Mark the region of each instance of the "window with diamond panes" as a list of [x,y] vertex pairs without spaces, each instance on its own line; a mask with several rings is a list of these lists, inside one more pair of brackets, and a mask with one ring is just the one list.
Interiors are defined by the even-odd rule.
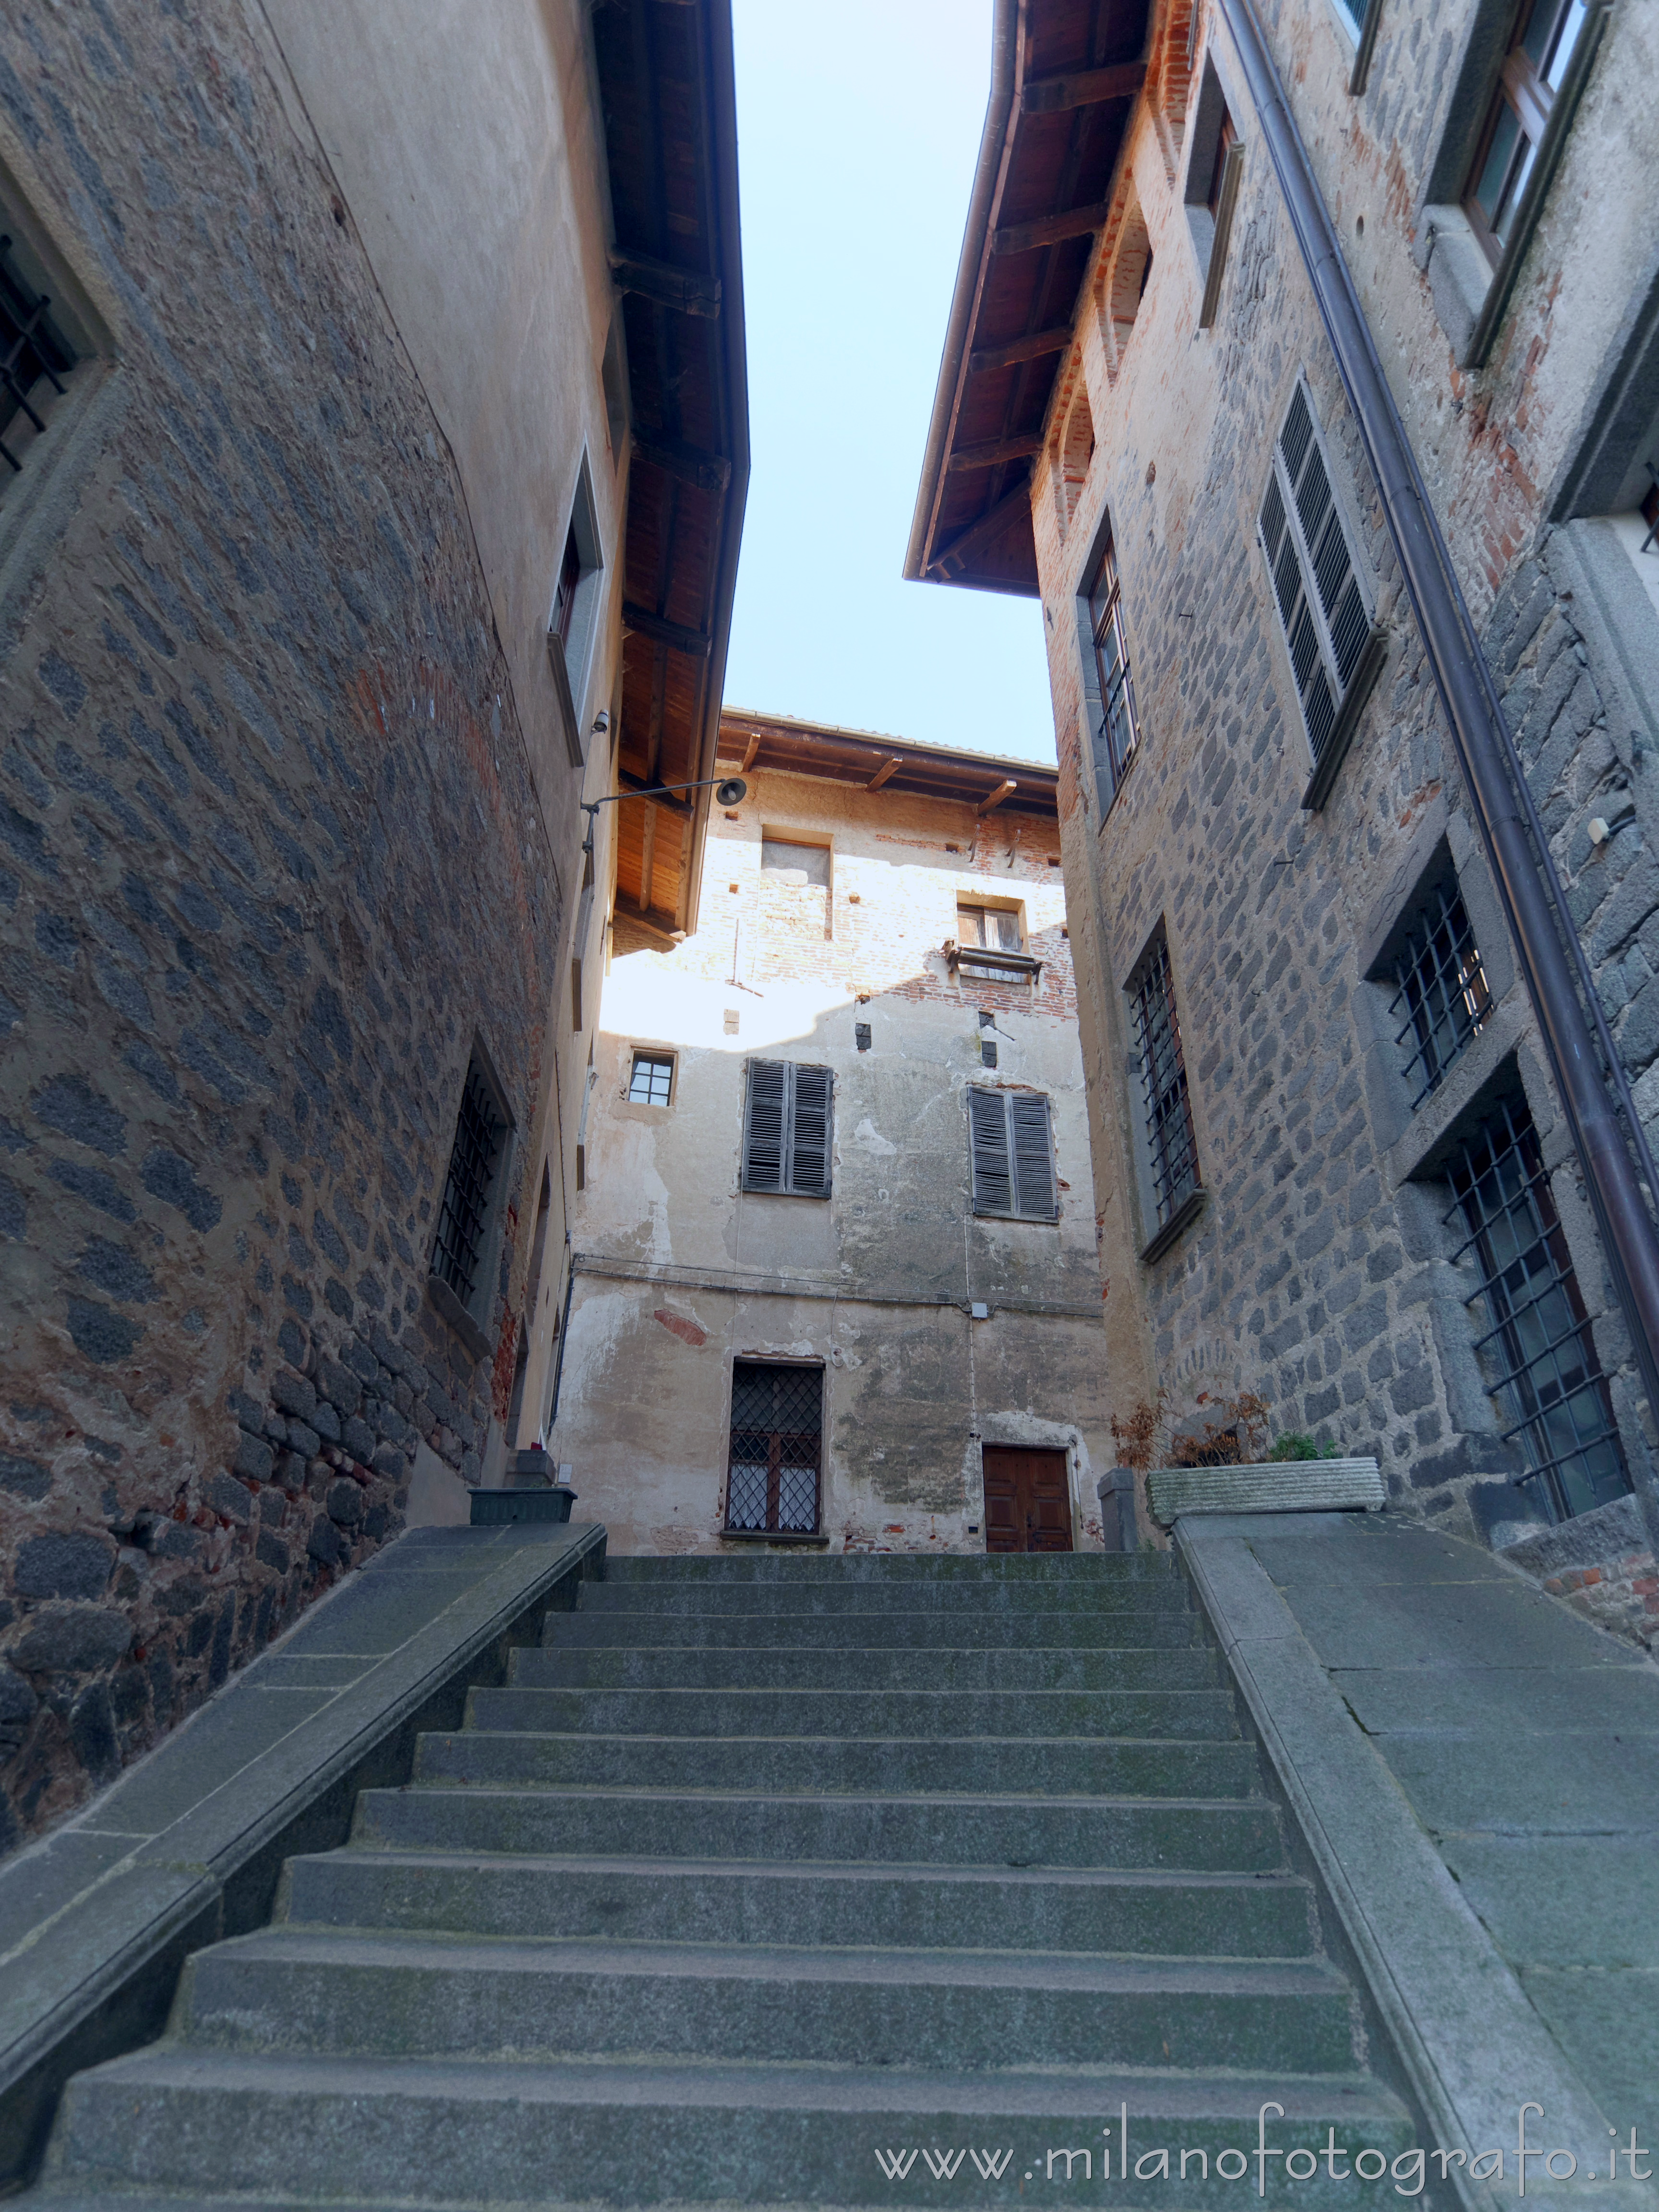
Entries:
[[1491,994],[1463,901],[1455,882],[1443,883],[1431,893],[1412,924],[1396,967],[1397,992],[1389,1007],[1415,1109],[1438,1086],[1453,1061],[1480,1031],[1491,1009]]
[[1479,1292],[1491,1325],[1477,1345],[1498,1369],[1497,1395],[1512,1419],[1505,1437],[1519,1443],[1528,1466],[1521,1484],[1555,1522],[1611,1501],[1632,1489],[1610,1398],[1563,1230],[1554,1207],[1537,1134],[1523,1099],[1501,1105],[1458,1150],[1449,1170],[1454,1204],[1446,1218],[1467,1232],[1455,1257],[1474,1256],[1482,1278]]
[[1315,762],[1318,763],[1335,727],[1339,713],[1371,631],[1354,556],[1332,488],[1307,392],[1298,384],[1274,452],[1260,517],[1260,534]]
[[635,1053],[628,1097],[630,1103],[666,1106],[671,1101],[674,1066],[673,1055]]
[[1053,1222],[1058,1214],[1048,1097],[1040,1094],[1000,1091],[975,1086],[968,1093],[974,1212]]
[[830,1196],[832,1148],[832,1071],[821,1066],[757,1060],[749,1062],[742,1180],[744,1190],[827,1199]]
[[731,1439],[728,1468],[726,1527],[731,1531],[813,1534],[818,1530],[821,1462],[823,1370],[817,1367],[738,1361],[733,1367]]
[[469,1310],[473,1304],[506,1125],[497,1111],[489,1084],[476,1058],[469,1065],[440,1212],[431,1268]]
[[1143,1090],[1144,1121],[1158,1226],[1164,1227],[1199,1185],[1194,1134],[1167,945],[1161,939],[1145,963],[1132,995]]
[[43,433],[52,402],[63,396],[77,356],[51,315],[51,298],[33,289],[19,264],[13,238],[0,208],[0,459],[11,476],[21,472],[28,441]]

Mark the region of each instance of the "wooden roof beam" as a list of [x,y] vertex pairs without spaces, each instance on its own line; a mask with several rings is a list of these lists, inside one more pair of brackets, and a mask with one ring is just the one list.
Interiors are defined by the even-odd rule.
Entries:
[[699,449],[679,440],[667,437],[653,438],[635,433],[633,441],[635,457],[701,490],[722,495],[729,485],[732,466],[729,459]]
[[948,468],[952,472],[997,465],[1006,462],[1028,458],[1040,451],[1042,441],[1041,432],[1033,432],[990,442],[958,447],[951,453]]
[[963,531],[935,556],[929,573],[944,575],[959,573],[978,552],[997,538],[1022,508],[1029,510],[1030,496],[1030,477],[1022,477],[994,506]]
[[1034,250],[1099,231],[1105,225],[1109,211],[1108,203],[1101,203],[996,229],[992,235],[992,251],[998,255]]
[[1073,333],[1071,325],[1055,326],[975,351],[969,356],[969,373],[979,374],[1066,350],[1071,344]]
[[641,255],[624,252],[613,248],[608,258],[619,289],[641,295],[664,307],[696,317],[713,319],[721,313],[721,281]]
[[623,602],[623,622],[624,629],[696,658],[708,659],[712,641],[708,633],[673,623],[631,601]]
[[1133,97],[1141,90],[1146,73],[1145,62],[1137,62],[1077,71],[1068,71],[1028,81],[1022,88],[1021,115],[1048,114]]
[[865,785],[866,792],[874,792],[879,789],[905,764],[901,756],[892,756],[888,758]]
[[975,810],[976,816],[983,817],[998,807],[1018,789],[1018,781],[1006,778],[981,801]]

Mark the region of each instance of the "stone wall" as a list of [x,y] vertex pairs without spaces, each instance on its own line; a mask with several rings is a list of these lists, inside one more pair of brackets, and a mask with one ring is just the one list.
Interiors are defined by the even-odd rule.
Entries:
[[[103,312],[115,341],[103,406],[40,557],[0,596],[0,908],[4,927],[3,1400],[0,1401],[0,1849],[60,1811],[179,1719],[343,1569],[398,1528],[416,1445],[472,1477],[510,1378],[475,1360],[424,1301],[428,1252],[475,1025],[508,1092],[524,1181],[539,1171],[546,1016],[563,926],[561,890],[459,479],[326,167],[294,129],[240,10],[117,8],[19,18],[0,44],[0,152]],[[492,1337],[522,1268],[516,1191],[491,1304]]]

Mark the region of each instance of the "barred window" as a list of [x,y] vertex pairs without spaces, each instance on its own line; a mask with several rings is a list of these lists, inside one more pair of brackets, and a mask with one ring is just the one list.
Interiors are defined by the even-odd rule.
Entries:
[[630,1103],[666,1106],[671,1101],[674,1069],[674,1055],[637,1052],[634,1055],[628,1097]]
[[819,1367],[734,1362],[726,1527],[731,1531],[816,1534],[819,1527],[823,1371]]
[[1551,1520],[1559,1521],[1616,1498],[1632,1488],[1602,1370],[1565,1236],[1554,1207],[1537,1134],[1523,1099],[1501,1105],[1459,1149],[1449,1173],[1455,1202],[1446,1218],[1468,1232],[1456,1256],[1474,1254],[1482,1275],[1480,1292],[1492,1325],[1478,1343],[1498,1366],[1498,1394],[1512,1419],[1505,1438],[1518,1440],[1528,1464],[1522,1481]]
[[45,431],[46,416],[53,400],[65,393],[65,379],[75,366],[76,355],[51,313],[51,298],[32,288],[18,262],[14,239],[0,221],[0,456],[13,476],[21,471],[28,442]]
[[832,1132],[832,1072],[824,1066],[757,1060],[750,1061],[743,1157],[742,1187],[744,1190],[829,1198],[831,1193]]
[[1120,580],[1114,547],[1109,536],[1089,596],[1089,612],[1102,714],[1095,738],[1097,773],[1103,781],[1109,796],[1102,804],[1109,805],[1127,774],[1139,745],[1138,720],[1123,622]]
[[470,1061],[441,1202],[431,1270],[470,1310],[478,1291],[494,1194],[507,1126],[477,1054]]
[[1453,1061],[1480,1031],[1491,1009],[1491,994],[1461,892],[1455,882],[1443,883],[1431,891],[1411,926],[1396,967],[1398,989],[1389,1012],[1397,1025],[1395,1044],[1405,1050],[1404,1072],[1413,1090],[1413,1111],[1438,1086]]
[[1331,485],[1307,392],[1298,384],[1275,449],[1260,517],[1260,534],[1313,756],[1318,764],[1332,738],[1342,703],[1358,668],[1371,630],[1355,557]]
[[1161,937],[1146,961],[1132,994],[1144,1097],[1144,1118],[1158,1226],[1167,1224],[1200,1183],[1184,1060],[1166,941]]
[[971,1087],[968,1094],[974,1212],[978,1214],[1052,1221],[1059,1218],[1048,1098],[1040,1094]]

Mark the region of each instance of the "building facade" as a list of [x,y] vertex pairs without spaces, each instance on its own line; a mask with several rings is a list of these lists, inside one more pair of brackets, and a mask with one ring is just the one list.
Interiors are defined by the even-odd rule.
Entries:
[[[348,1567],[414,1518],[458,1518],[550,1370],[566,1207],[604,939],[584,891],[582,808],[647,741],[690,777],[710,765],[746,460],[729,18],[723,6],[538,9],[148,9],[118,5],[8,19],[0,57],[0,774],[3,1359],[0,1425],[0,1850],[45,1823],[174,1723]],[[684,854],[656,892],[682,927],[692,881]],[[653,720],[637,700],[659,657],[674,669]]]
[[1103,1242],[1113,1405],[1244,1387],[1269,1397],[1277,1425],[1378,1459],[1401,1506],[1504,1543],[1541,1540],[1625,1577],[1620,1617],[1650,1620],[1655,1532],[1650,1132],[1659,1104],[1647,982],[1659,953],[1650,881],[1659,558],[1650,541],[1659,446],[1659,264],[1646,210],[1658,187],[1652,13],[1498,0],[1431,12],[1395,0],[1083,5],[999,9],[993,95],[908,567],[912,575],[1038,598],[1048,648]]
[[583,1191],[574,1212],[573,1297],[550,1448],[619,1553],[712,1552],[755,1543],[897,1551],[1085,1547],[1101,1541],[1095,1480],[1111,1463],[1081,1052],[1060,867],[1055,771],[726,710],[720,764],[746,780],[747,797],[714,819],[704,856],[700,928],[667,953],[618,926],[583,1128]]

